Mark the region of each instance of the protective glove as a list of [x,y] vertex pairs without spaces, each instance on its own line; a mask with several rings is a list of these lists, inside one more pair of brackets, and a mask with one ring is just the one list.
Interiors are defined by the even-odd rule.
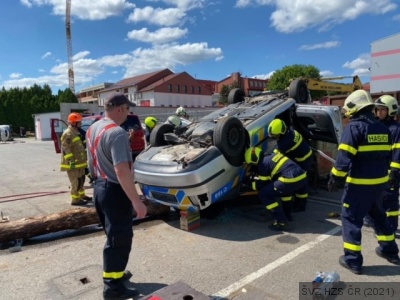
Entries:
[[328,181],[327,188],[329,192],[332,192],[337,190],[338,178],[338,177],[334,175],[331,172],[330,177]]
[[71,161],[69,165],[70,167],[70,169],[75,169],[75,162],[73,161]]
[[241,191],[243,192],[247,192],[252,190],[252,180],[251,178],[246,176],[247,177],[244,177],[242,182],[241,185]]

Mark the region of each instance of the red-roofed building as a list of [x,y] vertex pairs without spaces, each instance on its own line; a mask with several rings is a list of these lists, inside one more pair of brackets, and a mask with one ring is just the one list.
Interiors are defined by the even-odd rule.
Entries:
[[[203,107],[212,106],[212,97],[213,93],[205,83],[205,81],[195,79],[186,72],[174,73],[168,69],[163,70],[124,79],[105,89],[99,92],[98,102],[99,106],[104,106],[105,101],[109,95],[116,92],[126,95],[128,99],[138,106],[148,106],[177,107],[181,106],[188,107]],[[207,81],[208,85],[212,85],[211,81]]]

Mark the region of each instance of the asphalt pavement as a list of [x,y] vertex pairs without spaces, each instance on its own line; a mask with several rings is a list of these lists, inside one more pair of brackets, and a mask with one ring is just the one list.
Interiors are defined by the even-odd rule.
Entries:
[[[338,259],[342,252],[341,223],[339,218],[329,218],[334,213],[340,213],[340,202],[341,190],[331,193],[320,187],[311,191],[307,212],[294,214],[291,232],[277,233],[269,230],[267,226],[272,218],[255,199],[243,198],[223,206],[214,218],[202,218],[200,227],[191,232],[180,230],[179,215],[173,212],[164,218],[141,222],[134,226],[134,241],[128,268],[133,273],[132,284],[141,291],[143,297],[182,281],[195,291],[212,299],[246,300],[287,299],[312,299],[311,292],[307,288],[318,271],[337,271],[340,276],[342,294],[331,299],[399,299],[400,288],[386,287],[384,283],[400,285],[400,267],[393,265],[373,253],[377,244],[373,231],[369,228],[363,228],[363,248],[364,262],[363,275],[356,275],[338,265]],[[0,299],[102,299],[102,249],[105,239],[102,229],[95,224],[83,228],[38,236],[22,242],[21,251],[11,252],[10,245],[2,245],[0,252]],[[59,171],[60,154],[55,154],[52,142],[43,142],[30,139],[20,139],[0,145],[0,212],[12,221],[62,212],[71,209],[68,191],[69,183],[66,174]],[[187,297],[171,296],[168,300],[183,299],[197,299],[188,292]],[[377,291],[385,294],[365,296],[370,288]],[[359,297],[349,293],[349,288],[358,289]],[[93,194],[91,187],[87,186],[87,195]]]

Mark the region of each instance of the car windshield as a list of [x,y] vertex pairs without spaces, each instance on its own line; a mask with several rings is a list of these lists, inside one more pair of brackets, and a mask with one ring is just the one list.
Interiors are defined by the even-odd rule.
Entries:
[[86,131],[87,131],[90,126],[96,121],[96,118],[94,117],[90,117],[88,118],[84,118],[82,119],[82,123],[81,128]]

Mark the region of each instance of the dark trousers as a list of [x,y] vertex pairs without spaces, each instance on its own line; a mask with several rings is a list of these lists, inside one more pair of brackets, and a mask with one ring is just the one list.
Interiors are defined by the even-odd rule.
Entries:
[[94,189],[94,198],[96,210],[107,237],[103,252],[103,276],[104,282],[113,284],[114,281],[121,279],[126,268],[128,262],[132,244],[133,232],[133,208],[131,202],[119,184],[112,183],[108,181],[96,179]]
[[399,186],[397,183],[394,187],[390,188],[387,189],[383,194],[383,202],[384,210],[386,211],[390,226],[394,234],[395,233],[396,233],[398,227],[399,209]]
[[259,193],[259,197],[262,203],[266,205],[267,209],[271,211],[271,213],[276,220],[280,223],[285,223],[288,221],[281,204],[275,199],[290,196],[296,193],[305,193],[307,190],[307,180],[305,177],[303,180],[293,183],[284,183],[278,180],[270,183],[260,189]]
[[361,267],[363,263],[363,257],[361,251],[361,245],[362,235],[361,230],[364,218],[368,213],[377,237],[380,249],[383,253],[390,254],[398,254],[398,249],[394,235],[391,229],[383,207],[383,203],[382,199],[384,190],[388,186],[385,184],[368,186],[364,185],[346,184],[344,190],[342,197],[342,235],[344,243],[344,252],[346,262],[350,265]]

